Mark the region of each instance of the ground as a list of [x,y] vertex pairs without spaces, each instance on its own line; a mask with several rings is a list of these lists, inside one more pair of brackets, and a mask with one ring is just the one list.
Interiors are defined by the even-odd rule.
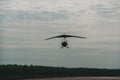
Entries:
[[23,79],[26,80],[120,80],[120,77],[65,77],[63,78],[50,78],[38,79]]

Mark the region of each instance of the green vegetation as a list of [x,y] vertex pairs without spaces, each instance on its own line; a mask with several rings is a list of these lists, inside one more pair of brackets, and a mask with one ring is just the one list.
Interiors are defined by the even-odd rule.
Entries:
[[14,64],[16,65],[0,65],[0,77],[4,77],[4,79],[7,75],[7,78],[12,76],[12,77],[27,78],[34,78],[49,77],[66,77],[70,76],[68,77],[83,76],[120,76],[120,69],[105,69],[89,68],[72,68],[56,67],[41,66],[37,66],[29,65],[31,66],[23,65],[18,65]]

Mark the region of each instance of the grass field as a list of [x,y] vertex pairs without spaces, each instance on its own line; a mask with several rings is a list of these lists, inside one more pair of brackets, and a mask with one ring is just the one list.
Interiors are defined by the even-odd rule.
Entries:
[[26,80],[120,80],[120,77],[65,77],[63,78],[49,78],[37,79],[23,79]]

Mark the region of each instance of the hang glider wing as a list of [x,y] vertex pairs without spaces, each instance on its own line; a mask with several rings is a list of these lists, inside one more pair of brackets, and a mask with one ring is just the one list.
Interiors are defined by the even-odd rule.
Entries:
[[45,39],[46,40],[47,40],[55,38],[63,38],[63,36],[59,35],[61,36],[57,36]]
[[65,38],[70,37],[81,38],[86,39],[86,37],[77,36],[69,35],[61,35],[57,36],[45,39],[46,40],[57,38]]
[[71,37],[80,38],[84,38],[85,40],[86,37],[77,36],[69,35],[65,35],[65,37]]

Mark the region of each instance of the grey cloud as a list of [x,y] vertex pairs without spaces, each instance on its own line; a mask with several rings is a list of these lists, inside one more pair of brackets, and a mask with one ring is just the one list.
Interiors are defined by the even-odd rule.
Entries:
[[3,20],[11,19],[9,20],[19,20],[17,19],[22,20],[34,20],[45,21],[49,21],[62,20],[70,18],[69,17],[68,13],[64,11],[37,11],[39,12],[33,11],[35,12],[31,11],[16,11],[12,10],[14,11],[10,10],[2,10],[0,13],[0,18],[1,22]]
[[119,12],[120,6],[116,6],[114,5],[111,7],[107,6],[103,4],[99,4],[97,5],[96,6],[96,12],[100,15],[104,17],[110,18],[119,17],[120,17],[120,10]]

